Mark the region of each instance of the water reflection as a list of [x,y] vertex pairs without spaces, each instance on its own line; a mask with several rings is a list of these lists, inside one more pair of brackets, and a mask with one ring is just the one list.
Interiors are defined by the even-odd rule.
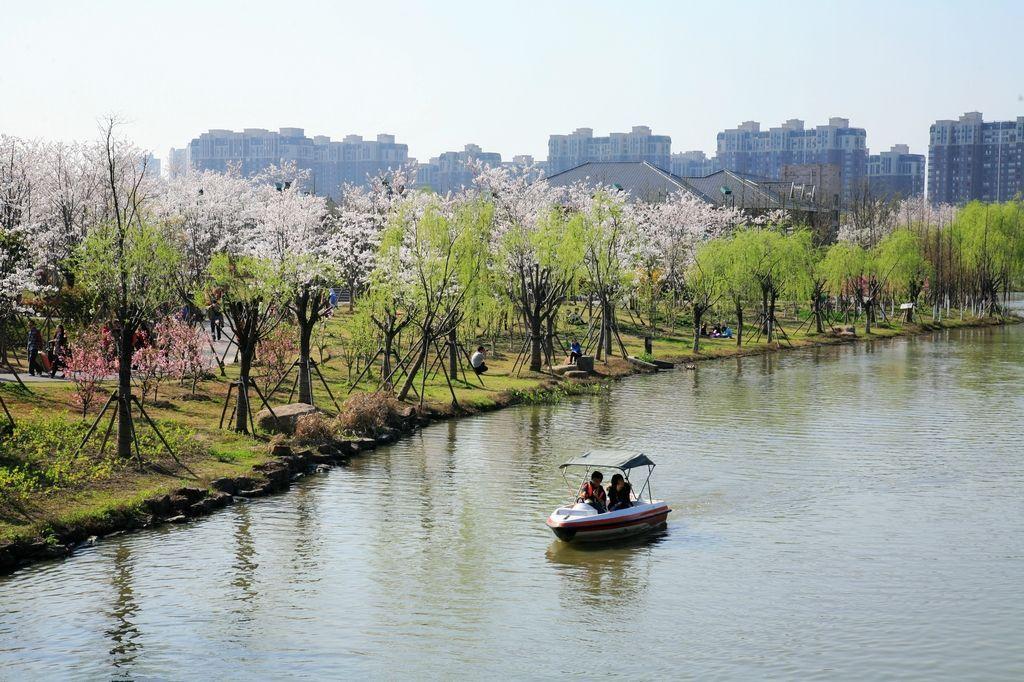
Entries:
[[139,639],[140,633],[134,621],[139,612],[139,606],[135,598],[134,577],[134,562],[131,550],[125,543],[119,543],[115,551],[111,566],[111,584],[113,588],[113,605],[108,615],[113,624],[104,632],[111,642],[111,647],[108,652],[111,665],[118,670],[122,679],[132,679],[131,667],[140,648]]
[[252,534],[251,510],[249,503],[238,503],[230,509],[234,517],[233,530],[233,561],[231,567],[232,578],[230,584],[235,590],[231,600],[234,620],[238,625],[252,620],[252,609],[259,595],[256,585],[255,573],[258,567],[255,545]]
[[556,540],[549,545],[545,553],[546,559],[560,574],[560,600],[564,609],[577,612],[584,623],[589,617],[603,621],[610,620],[613,627],[617,619],[629,618],[637,604],[643,602],[649,582],[653,550],[666,538],[668,531],[664,530],[651,535],[595,546],[567,544]]

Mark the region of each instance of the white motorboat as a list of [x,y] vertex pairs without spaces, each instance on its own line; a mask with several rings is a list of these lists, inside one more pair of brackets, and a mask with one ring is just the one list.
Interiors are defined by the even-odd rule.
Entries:
[[[558,538],[566,542],[581,542],[602,541],[627,537],[651,531],[665,526],[671,510],[665,502],[651,498],[650,480],[655,464],[645,454],[606,450],[592,450],[559,466],[573,495],[574,502],[556,509],[547,519],[547,524]],[[619,470],[628,483],[631,471],[647,467],[647,478],[637,493],[631,494],[632,506],[614,511],[599,512],[594,506],[583,501],[580,497],[583,486],[590,477],[591,471],[601,469]],[[567,469],[583,469],[583,482],[575,486],[568,481]]]

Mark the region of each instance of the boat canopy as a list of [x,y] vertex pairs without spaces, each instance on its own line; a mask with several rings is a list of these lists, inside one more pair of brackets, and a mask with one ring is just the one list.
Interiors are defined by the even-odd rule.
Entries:
[[560,470],[569,467],[584,467],[595,468],[599,467],[617,469],[624,471],[640,467],[652,467],[656,465],[645,454],[633,452],[616,450],[591,450],[559,466]]

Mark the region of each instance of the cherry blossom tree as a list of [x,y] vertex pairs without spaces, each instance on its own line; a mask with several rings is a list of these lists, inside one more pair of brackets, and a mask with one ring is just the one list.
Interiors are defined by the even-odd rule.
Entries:
[[335,223],[327,217],[325,199],[302,191],[309,173],[288,165],[281,167],[271,167],[255,180],[251,227],[245,236],[249,253],[271,263],[287,291],[284,302],[294,317],[298,334],[299,402],[312,404],[311,337],[315,326],[329,310],[329,292],[336,275],[332,254],[336,253]]
[[175,274],[175,289],[182,303],[193,303],[205,284],[212,259],[217,252],[235,247],[231,244],[247,232],[250,207],[253,203],[253,184],[240,176],[236,168],[224,173],[192,170],[168,182],[155,203],[154,214],[164,227],[170,238],[182,255],[181,267]]
[[369,281],[369,277],[375,266],[375,258],[381,235],[396,206],[407,196],[411,183],[408,173],[404,168],[380,174],[370,179],[368,186],[356,186],[347,184],[342,187],[342,197],[333,217],[335,230],[331,246],[330,257],[336,265],[339,277],[349,291],[349,312],[353,311],[356,297],[362,293]]
[[596,358],[607,357],[612,354],[613,338],[619,341],[620,349],[624,348],[618,333],[616,310],[626,292],[630,290],[633,272],[629,267],[631,255],[635,250],[638,234],[631,206],[625,193],[615,188],[605,187],[591,188],[579,182],[568,190],[568,208],[578,213],[583,221],[581,236],[584,250],[583,261],[587,274],[589,293],[597,298],[600,308],[600,326]]

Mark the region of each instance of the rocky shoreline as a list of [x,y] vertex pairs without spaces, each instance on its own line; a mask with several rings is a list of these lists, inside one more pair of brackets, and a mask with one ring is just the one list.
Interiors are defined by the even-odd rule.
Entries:
[[[54,526],[46,537],[14,540],[0,546],[0,577],[34,562],[67,557],[79,548],[93,545],[102,538],[165,524],[184,523],[206,516],[239,500],[258,498],[287,491],[293,482],[307,475],[326,472],[329,468],[347,465],[352,458],[405,437],[432,423],[498,409],[526,402],[527,394],[500,394],[492,405],[477,409],[448,410],[408,408],[396,416],[396,424],[373,437],[345,439],[314,447],[299,447],[282,443],[271,446],[272,459],[254,466],[251,475],[211,480],[209,489],[185,487],[146,499],[139,505],[98,518],[88,519],[71,526]],[[794,349],[854,343],[872,339],[862,336],[828,336],[800,346],[782,346],[735,349],[724,355],[685,356],[669,360],[682,363],[758,355]],[[576,386],[601,383],[633,374],[657,371],[653,366],[649,369],[638,363],[625,362],[619,372],[596,375],[590,379],[546,380],[529,394],[530,399],[539,402],[549,398],[568,383]],[[952,327],[941,325],[923,324],[917,329],[883,338],[891,339],[952,329],[998,326],[1023,322],[1022,318],[1011,317],[1003,319],[981,319]]]

